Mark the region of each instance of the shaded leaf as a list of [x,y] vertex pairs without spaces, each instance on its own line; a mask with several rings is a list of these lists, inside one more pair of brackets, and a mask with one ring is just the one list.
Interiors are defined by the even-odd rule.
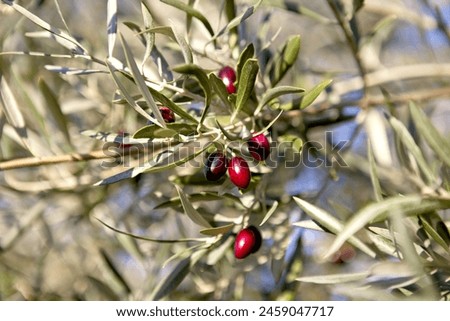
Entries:
[[284,134],[286,135],[279,136],[278,139],[280,146],[283,144],[288,144],[289,147],[292,148],[295,153],[300,153],[303,147],[303,140],[299,137],[295,135],[289,134]]
[[194,17],[200,21],[203,24],[210,34],[212,37],[214,34],[214,32],[209,22],[203,14],[189,5],[178,0],[162,0],[160,1],[164,3],[174,7],[183,11],[190,17]]
[[233,19],[215,35],[211,40],[212,41],[221,36],[227,33],[231,30],[239,25],[251,16],[252,16],[255,11],[259,6],[263,0],[259,0],[255,5],[251,6],[244,11],[241,15],[237,16]]
[[107,266],[109,271],[114,275],[115,279],[116,279],[127,294],[131,293],[132,291],[128,283],[122,275],[122,274],[116,266],[116,265],[113,260],[112,260],[104,249],[100,249],[100,253]]
[[174,113],[178,115],[184,119],[192,122],[196,124],[198,124],[199,123],[197,119],[182,108],[176,104],[169,98],[167,97],[163,94],[152,88],[149,88],[149,89],[155,100],[156,100],[173,111]]
[[172,240],[156,239],[140,236],[120,230],[112,226],[97,218],[96,218],[101,224],[108,228],[117,233],[131,237],[131,238],[146,241],[160,243],[177,243],[198,242],[204,242],[208,239],[206,238],[194,238],[176,239]]
[[105,70],[93,69],[88,69],[72,67],[63,66],[49,65],[45,65],[44,68],[50,71],[59,73],[67,75],[86,75],[100,73],[107,73],[109,72]]
[[200,230],[200,233],[206,235],[212,236],[216,236],[221,234],[225,234],[231,231],[235,225],[236,224],[230,223],[232,224],[229,224],[217,227]]
[[179,186],[175,185],[175,187],[179,195],[181,203],[185,212],[190,219],[195,223],[202,226],[209,228],[211,228],[211,226],[209,222],[194,208],[189,200],[186,195]]
[[300,109],[303,109],[311,105],[317,97],[321,94],[323,90],[331,84],[332,80],[325,80],[317,85],[312,89],[304,94],[304,95],[301,100],[300,107]]
[[189,274],[191,265],[191,261],[190,256],[180,261],[170,273],[165,277],[161,280],[155,288],[151,296],[152,300],[160,300],[174,290],[185,278]]
[[[419,215],[419,221],[428,235],[438,244],[444,249],[444,250],[449,251],[450,241],[448,237],[449,236],[444,233],[440,233],[433,227],[432,220],[430,217],[432,215]],[[434,218],[435,219],[440,217],[437,214]],[[440,219],[439,220],[439,222],[443,222]]]
[[[190,202],[192,203],[202,201],[216,201],[223,200],[225,196],[221,196],[214,192],[203,192],[201,193],[191,194],[189,198]],[[160,204],[155,207],[155,209],[160,209],[169,207],[173,208],[181,206],[181,202],[179,197],[174,197],[167,201]]]
[[87,50],[74,38],[65,32],[59,29],[52,26],[46,22],[18,4],[15,1],[8,4],[13,7],[13,8],[35,24],[49,32],[46,37],[54,39],[58,43],[68,49],[73,53],[83,55],[87,55]]
[[141,128],[133,134],[133,138],[176,138],[179,134],[187,136],[191,135],[196,133],[196,126],[191,124],[181,123],[168,123],[166,128],[162,128],[155,125],[151,125],[145,126]]
[[252,94],[255,83],[256,78],[259,70],[258,61],[255,59],[248,59],[245,63],[242,69],[242,72],[240,76],[238,81],[239,85],[237,92],[236,104],[236,108],[233,113],[231,117],[231,122],[233,122],[235,118],[245,105]]
[[210,105],[211,97],[211,87],[208,76],[204,70],[198,66],[194,64],[187,64],[185,65],[177,66],[171,69],[174,71],[183,74],[192,75],[196,77],[198,79],[199,83],[203,90],[205,95],[205,108],[206,108]]
[[50,111],[59,129],[64,135],[69,145],[71,141],[67,125],[67,120],[66,116],[62,113],[61,107],[55,95],[42,78],[38,79],[38,85],[39,89],[45,98],[46,106]]
[[225,85],[222,80],[217,77],[214,73],[210,73],[208,77],[211,85],[212,89],[217,95],[230,112],[232,111],[232,106],[229,100],[228,99],[228,93]]

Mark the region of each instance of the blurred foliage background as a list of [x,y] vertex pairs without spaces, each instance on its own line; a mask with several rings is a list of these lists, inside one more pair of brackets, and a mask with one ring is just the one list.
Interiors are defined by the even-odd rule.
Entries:
[[[301,35],[301,53],[292,68],[280,84],[310,88],[331,78],[333,82],[306,110],[299,110],[295,96],[284,96],[280,102],[287,110],[274,125],[273,136],[294,135],[304,141],[302,156],[291,166],[284,166],[289,154],[277,159],[276,166],[259,184],[257,196],[279,205],[261,228],[264,241],[260,251],[241,262],[233,258],[230,238],[191,265],[182,258],[194,253],[195,242],[149,242],[120,234],[100,224],[99,219],[120,230],[158,240],[176,240],[199,237],[199,228],[185,215],[179,203],[166,203],[178,195],[172,182],[182,185],[186,194],[200,193],[217,187],[188,180],[194,172],[185,168],[147,174],[106,186],[93,186],[97,182],[124,169],[126,162],[107,167],[113,160],[97,159],[82,161],[70,158],[63,163],[0,170],[0,300],[143,300],[155,298],[155,290],[164,288],[156,297],[177,300],[343,300],[446,299],[450,289],[449,183],[450,63],[450,2],[443,0],[389,0],[343,1],[263,0],[251,16],[218,40],[217,48],[205,47],[211,36],[200,22],[163,1],[146,0],[155,26],[172,26],[187,37],[198,66],[215,71],[225,64],[236,65],[241,50],[253,42],[262,73],[290,37]],[[89,69],[99,67],[87,59],[78,59],[53,39],[40,37],[38,27],[4,2],[0,6],[0,75],[2,79],[2,108],[0,112],[0,165],[27,157],[43,158],[76,153],[85,155],[102,149],[103,143],[80,133],[84,130],[133,133],[147,122],[127,105],[114,103],[116,87],[108,72],[79,74],[52,71],[50,65]],[[104,61],[108,55],[107,1],[14,1],[51,25],[68,31],[92,56]],[[138,58],[146,52],[130,23],[144,26],[141,1],[118,1],[118,28]],[[189,0],[184,2],[205,15],[216,35],[227,24],[226,1]],[[234,200],[193,202],[199,212],[233,220],[242,216],[242,206],[235,206]],[[185,58],[173,42],[158,34],[154,43],[169,66],[179,65]],[[349,236],[359,236],[368,249],[365,253],[333,235],[319,230],[324,229],[339,235],[347,222]],[[257,1],[235,1],[237,15],[241,15]],[[159,78],[157,65],[147,62],[146,74]],[[332,244],[341,249],[334,257],[323,259]],[[261,210],[249,219],[259,223],[266,210]],[[17,54],[21,52],[45,52],[54,56]],[[115,49],[114,56],[124,62],[124,51]],[[10,109],[12,96],[19,108]]]

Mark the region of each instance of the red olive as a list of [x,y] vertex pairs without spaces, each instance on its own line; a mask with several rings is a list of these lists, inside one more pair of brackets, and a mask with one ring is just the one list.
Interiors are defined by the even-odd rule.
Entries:
[[205,166],[204,171],[205,176],[208,181],[216,181],[218,180],[226,173],[227,169],[227,159],[225,155],[221,152],[219,150],[218,152],[214,152],[210,154],[207,158]]
[[264,134],[259,134],[249,139],[247,143],[249,151],[253,158],[257,161],[261,161],[266,159],[270,153],[270,144],[267,138]]
[[257,228],[253,226],[249,226],[238,233],[235,240],[234,249],[234,254],[237,259],[242,259],[257,251],[261,247],[262,239],[261,234]]
[[233,184],[242,189],[247,188],[249,184],[251,179],[251,175],[248,164],[242,157],[236,156],[231,159],[228,169],[228,173]]
[[159,108],[159,112],[160,111],[163,118],[166,123],[171,123],[175,122],[175,115],[173,111],[167,107],[163,106]]
[[225,85],[229,94],[235,93],[236,92],[236,88],[234,84],[236,80],[236,74],[235,70],[231,67],[229,66],[225,66],[219,71],[218,75]]

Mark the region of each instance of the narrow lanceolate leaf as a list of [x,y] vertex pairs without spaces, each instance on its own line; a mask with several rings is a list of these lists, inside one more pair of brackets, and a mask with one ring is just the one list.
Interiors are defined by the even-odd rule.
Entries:
[[207,249],[201,248],[194,252],[188,257],[182,260],[171,270],[166,277],[165,277],[159,282],[150,296],[150,300],[159,300],[163,298],[169,294],[176,289],[189,273],[191,268],[207,253]]
[[153,114],[157,121],[154,123],[157,125],[164,128],[167,126],[158,108],[155,103],[151,94],[145,82],[145,80],[140,71],[133,57],[133,55],[126,41],[122,35],[120,35],[121,42],[124,49],[126,59],[135,81],[138,87],[146,102],[152,111]]
[[55,121],[58,128],[64,135],[66,139],[70,144],[71,140],[67,124],[67,120],[66,116],[62,113],[61,107],[56,96],[55,95],[42,78],[40,78],[38,82],[38,86],[45,99],[47,109],[50,111]]
[[239,85],[237,93],[236,104],[236,108],[231,117],[231,122],[233,122],[236,117],[245,105],[252,94],[255,83],[256,78],[259,70],[258,61],[255,59],[248,59],[242,68],[242,72],[240,76],[238,81]]
[[208,228],[211,228],[211,226],[207,220],[195,209],[184,192],[183,191],[179,186],[175,185],[175,187],[178,193],[184,210],[186,214],[192,221],[198,225]]
[[450,144],[435,127],[422,110],[415,105],[412,101],[409,106],[410,112],[417,130],[420,134],[425,140],[439,158],[441,160],[448,166],[450,167]]
[[[155,34],[153,33],[144,33],[143,38],[144,36],[145,42],[145,51],[141,66],[141,70],[143,67],[150,56],[154,46],[155,40]],[[141,10],[143,18],[144,26],[145,29],[149,29],[154,26],[153,25],[153,18],[149,9],[145,1],[141,2]]]
[[212,236],[216,236],[221,234],[225,234],[231,231],[235,225],[236,224],[233,223],[229,224],[222,226],[211,228],[200,230],[200,233],[205,235]]
[[210,34],[212,37],[214,34],[214,32],[207,18],[200,12],[187,4],[182,2],[178,0],[161,0],[161,2],[165,3],[183,11],[190,17],[193,17],[197,19],[203,24]]
[[332,255],[336,251],[351,237],[360,230],[370,223],[386,219],[387,215],[394,209],[403,214],[404,215],[418,215],[426,213],[430,211],[446,208],[450,206],[450,200],[440,199],[425,199],[419,195],[410,195],[406,196],[402,196],[392,197],[377,203],[373,203],[363,208],[354,214],[337,236],[333,243],[327,252],[326,256]]
[[179,284],[183,281],[190,271],[191,263],[191,258],[187,257],[179,262],[168,274],[168,275],[161,280],[155,288],[151,296],[151,300],[159,300],[169,294],[175,289],[177,288]]
[[277,86],[277,87],[267,90],[259,103],[259,104],[255,112],[255,114],[257,114],[261,111],[264,106],[268,104],[273,100],[281,96],[289,94],[298,94],[303,93],[306,91],[302,88],[290,86]]
[[109,72],[105,70],[93,69],[87,69],[71,67],[62,66],[50,65],[45,65],[44,68],[52,72],[54,72],[67,75],[85,75],[101,73],[107,73]]
[[190,121],[196,124],[198,124],[198,120],[182,108],[176,104],[170,99],[163,94],[152,88],[149,88],[150,91],[155,100],[156,100],[173,111],[173,112],[181,117],[185,120]]
[[116,40],[117,32],[117,0],[108,0],[107,5],[107,26],[108,48],[108,54],[109,56],[113,56],[113,52]]
[[383,199],[381,187],[379,179],[377,172],[377,169],[374,156],[373,154],[372,145],[370,144],[370,140],[368,140],[368,144],[367,148],[368,152],[368,157],[370,172],[370,176],[374,192],[375,200],[379,202]]
[[74,38],[65,32],[59,29],[52,26],[23,7],[18,4],[14,1],[7,3],[13,8],[35,24],[53,34],[56,42],[68,49],[73,53],[83,55],[88,55],[87,50]]
[[228,109],[231,113],[232,109],[232,105],[228,99],[228,95],[225,84],[224,85],[223,81],[218,78],[214,73],[210,73],[208,77],[213,91],[215,92],[222,102]]
[[126,99],[127,103],[137,112],[148,120],[154,123],[157,123],[156,119],[152,117],[143,109],[137,103],[133,98],[131,94],[128,91],[126,87],[122,82],[122,81],[116,74],[118,71],[109,60],[106,63],[116,85],[120,91],[122,96]]
[[177,66],[171,69],[174,71],[182,74],[191,75],[195,76],[198,79],[199,83],[203,90],[205,95],[205,108],[209,107],[211,99],[211,85],[209,81],[209,79],[205,71],[201,68],[194,64],[187,64],[185,65]]
[[272,87],[275,87],[276,84],[280,82],[285,75],[294,64],[297,59],[298,55],[300,51],[301,41],[299,35],[292,37],[288,39],[281,52],[274,58],[274,62],[269,71],[270,78]]
[[232,29],[238,26],[244,21],[253,15],[253,14],[260,5],[262,1],[263,0],[259,0],[255,5],[251,6],[244,11],[241,15],[237,16],[233,19],[215,35],[212,39],[213,40],[227,33]]
[[[293,197],[294,200],[300,208],[306,212],[312,218],[325,228],[336,235],[340,233],[344,229],[343,225],[340,221],[330,214],[322,209],[319,208],[314,205],[307,202],[296,197]],[[376,253],[360,240],[356,236],[351,236],[348,240],[348,242],[365,253],[372,257],[376,257]],[[336,252],[336,248],[333,253]],[[328,257],[328,253],[327,255],[324,257]]]
[[353,282],[358,281],[364,279],[369,276],[369,272],[357,272],[359,273],[336,274],[325,275],[309,276],[301,277],[296,279],[297,281],[310,283],[321,284],[337,284],[349,282]]
[[169,123],[165,129],[155,125],[151,125],[145,126],[141,128],[133,134],[133,138],[170,138],[175,137],[179,135],[183,135],[188,136],[196,133],[196,126],[192,124],[182,123]]
[[276,211],[278,207],[278,203],[276,200],[271,207],[267,212],[265,216],[259,225],[260,226],[264,225],[268,220]]
[[300,109],[303,109],[311,105],[318,96],[331,84],[332,80],[325,80],[317,85],[312,89],[310,91],[306,92],[302,98],[300,105]]
[[5,78],[1,77],[0,93],[3,103],[4,111],[8,121],[13,127],[20,129],[25,127],[25,123],[24,118],[20,110],[17,102]]
[[183,55],[186,64],[192,64],[193,62],[193,56],[192,51],[187,41],[184,36],[178,29],[176,25],[172,22],[171,23],[171,27],[174,35],[178,44],[179,45]]
[[177,243],[198,242],[207,242],[205,241],[209,238],[193,238],[175,239],[171,240],[167,239],[157,239],[145,237],[130,233],[116,228],[97,218],[96,218],[101,224],[115,232],[124,235],[128,236],[132,238],[141,240],[146,241],[160,243]]
[[418,166],[424,175],[426,180],[429,184],[438,184],[436,176],[429,164],[425,158],[420,148],[416,143],[413,138],[404,124],[394,117],[390,117],[389,121],[395,133],[399,139],[405,147],[409,151],[416,161]]
[[254,58],[255,51],[253,43],[250,43],[241,53],[238,59],[238,61],[236,69],[236,75],[237,79],[239,79],[241,74],[242,74],[242,70],[247,60]]

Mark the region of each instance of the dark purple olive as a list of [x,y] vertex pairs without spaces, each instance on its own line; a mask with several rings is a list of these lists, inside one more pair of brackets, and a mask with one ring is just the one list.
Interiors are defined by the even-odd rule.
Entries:
[[218,180],[226,173],[227,169],[227,161],[226,157],[222,152],[218,151],[219,152],[214,152],[210,154],[207,158],[204,170],[205,176],[208,181],[216,181]]

